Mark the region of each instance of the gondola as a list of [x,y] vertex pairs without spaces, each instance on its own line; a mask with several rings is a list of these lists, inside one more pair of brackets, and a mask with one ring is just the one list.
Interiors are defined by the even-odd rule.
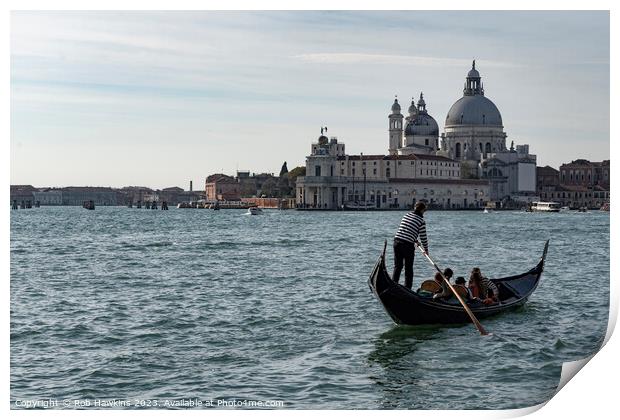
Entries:
[[[368,281],[369,287],[381,303],[388,314],[396,324],[412,325],[433,324],[457,324],[470,323],[471,321],[464,309],[455,298],[447,301],[442,299],[435,300],[431,297],[426,297],[393,281],[387,271],[385,263],[385,245],[383,251],[376,264]],[[547,240],[540,260],[536,266],[523,274],[491,280],[498,286],[500,303],[488,306],[478,301],[468,301],[468,306],[478,319],[484,318],[515,309],[523,305],[536,288],[543,272],[549,241]]]

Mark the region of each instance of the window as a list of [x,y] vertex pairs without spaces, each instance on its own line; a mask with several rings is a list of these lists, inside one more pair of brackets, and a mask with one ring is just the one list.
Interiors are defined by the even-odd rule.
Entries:
[[387,168],[386,171],[386,177],[389,178],[390,176],[390,168]]
[[400,161],[398,161],[398,165],[401,165],[402,162]]
[[344,169],[341,169],[340,174],[343,175],[344,175]]
[[460,143],[456,143],[455,148],[455,156],[456,158],[460,158],[461,156],[461,145]]
[[352,176],[355,176],[355,168],[352,168]]
[[375,167],[373,170],[373,175],[376,175],[377,174],[377,170]]
[[315,165],[315,176],[321,176],[321,167],[317,165],[316,167]]
[[429,144],[429,139],[425,139],[425,145],[428,146]]

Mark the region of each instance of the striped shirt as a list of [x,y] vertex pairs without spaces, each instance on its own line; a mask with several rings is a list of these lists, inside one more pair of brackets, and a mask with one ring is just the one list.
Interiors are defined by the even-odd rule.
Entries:
[[397,239],[408,242],[413,243],[419,238],[426,252],[428,253],[428,241],[426,233],[426,228],[425,221],[422,216],[412,211],[411,211],[402,218],[400,225],[395,235],[395,239]]
[[486,277],[482,277],[481,284],[481,289],[482,296],[479,298],[483,299],[487,298],[488,290],[488,289],[492,289],[494,293],[495,298],[499,300],[499,293],[497,285],[490,280]]

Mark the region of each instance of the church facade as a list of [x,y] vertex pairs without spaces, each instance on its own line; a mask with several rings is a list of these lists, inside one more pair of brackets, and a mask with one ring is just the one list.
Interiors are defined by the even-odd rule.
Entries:
[[296,201],[298,208],[313,209],[341,209],[345,208],[384,209],[408,209],[417,201],[424,201],[432,208],[455,209],[484,207],[488,201],[512,199],[533,201],[536,189],[536,155],[530,155],[528,145],[506,148],[506,135],[499,110],[484,94],[484,88],[474,62],[466,78],[463,96],[450,107],[441,136],[437,122],[429,113],[422,92],[417,102],[411,101],[406,117],[402,114],[399,102],[395,99],[388,117],[388,155],[347,155],[343,144],[335,137],[328,138],[322,128],[320,137],[311,146],[310,154],[306,159],[306,175],[298,178],[296,186]]

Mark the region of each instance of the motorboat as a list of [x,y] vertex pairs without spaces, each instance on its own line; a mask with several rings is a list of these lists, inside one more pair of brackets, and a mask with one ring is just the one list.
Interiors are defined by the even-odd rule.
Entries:
[[264,212],[258,207],[249,207],[248,209],[248,213],[246,214],[256,215],[260,215]]

